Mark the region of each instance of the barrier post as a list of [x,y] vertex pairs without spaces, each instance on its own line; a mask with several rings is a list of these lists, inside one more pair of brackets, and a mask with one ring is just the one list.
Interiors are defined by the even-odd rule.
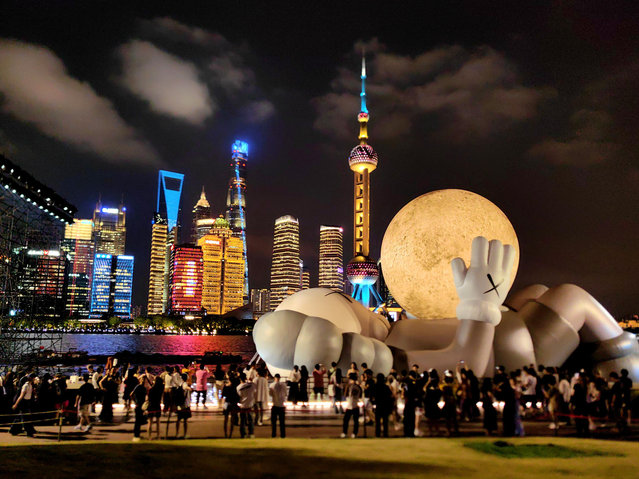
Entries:
[[60,410],[58,412],[58,427],[59,425],[58,436],[57,441],[60,442],[61,440],[62,425],[63,421],[63,416]]

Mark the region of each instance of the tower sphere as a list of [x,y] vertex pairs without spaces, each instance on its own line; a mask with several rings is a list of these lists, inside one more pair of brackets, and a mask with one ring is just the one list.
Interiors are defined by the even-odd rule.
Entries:
[[369,257],[362,255],[357,255],[347,264],[347,277],[352,284],[365,285],[373,285],[377,281],[379,274],[377,267],[377,263]]
[[378,156],[374,149],[369,144],[360,144],[352,149],[349,156],[349,165],[351,170],[360,173],[361,173],[367,169],[369,173],[376,169],[378,161]]

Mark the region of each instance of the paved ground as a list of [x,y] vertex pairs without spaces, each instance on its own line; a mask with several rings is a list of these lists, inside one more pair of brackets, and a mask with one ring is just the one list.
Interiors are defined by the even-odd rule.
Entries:
[[[321,404],[312,403],[307,407],[296,406],[287,408],[287,436],[294,438],[339,438],[343,415],[334,414],[334,410]],[[128,419],[123,408],[119,406],[115,411],[115,423],[107,425],[96,423],[89,433],[74,430],[74,424],[62,426],[60,435],[61,441],[116,441],[131,440],[133,436],[133,413]],[[202,439],[223,438],[223,416],[217,405],[210,405],[207,409],[192,407],[193,416],[189,421],[189,437],[193,439]],[[9,435],[7,426],[0,426],[0,444],[40,444],[58,441],[59,426],[53,425],[37,425],[36,437],[30,438],[23,434],[16,436]],[[639,440],[639,425],[634,425],[631,434],[620,437],[613,425],[603,425],[591,436],[595,438],[635,440]],[[549,429],[547,420],[526,420],[524,425],[527,436],[555,436],[555,431]],[[484,434],[481,422],[461,422],[460,427],[460,436],[480,436]],[[271,433],[270,423],[266,420],[265,425],[255,427],[256,438],[269,438]],[[575,427],[564,426],[556,434],[561,437],[575,437]],[[374,436],[374,427],[360,425],[359,437]],[[391,421],[390,437],[401,437],[402,429],[396,430]],[[175,436],[174,416],[169,427],[169,440]],[[163,436],[166,429],[166,416],[162,416],[161,431]],[[239,428],[235,427],[233,438],[239,438]],[[426,424],[422,422],[422,431],[427,432]],[[443,424],[440,429],[441,435],[445,435]]]

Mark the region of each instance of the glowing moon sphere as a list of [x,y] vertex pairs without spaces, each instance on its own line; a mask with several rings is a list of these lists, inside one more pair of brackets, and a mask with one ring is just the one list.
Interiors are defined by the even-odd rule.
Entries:
[[384,279],[395,300],[411,314],[423,319],[450,318],[455,317],[458,300],[453,280],[450,263],[453,258],[460,257],[469,265],[472,239],[477,236],[501,240],[503,244],[512,244],[517,251],[510,285],[514,281],[519,261],[519,246],[516,234],[506,215],[494,204],[480,195],[464,190],[448,189],[431,192],[414,199],[397,213],[386,230],[381,247],[381,262]]

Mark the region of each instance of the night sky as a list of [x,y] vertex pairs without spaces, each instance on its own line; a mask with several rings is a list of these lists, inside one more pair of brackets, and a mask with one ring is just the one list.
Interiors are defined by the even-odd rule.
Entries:
[[371,255],[378,259],[383,233],[395,213],[414,197],[439,188],[464,188],[487,197],[506,213],[518,233],[522,256],[515,288],[539,282],[550,286],[568,281],[586,288],[616,316],[638,311],[639,177],[639,10],[637,2],[499,2],[495,1],[391,2],[89,2],[5,0],[0,17],[0,151],[79,207],[78,218],[89,218],[100,192],[105,206],[116,205],[123,194],[127,208],[127,253],[135,255],[134,304],[146,304],[151,220],[155,206],[158,168],[186,174],[182,203],[183,240],[189,239],[192,209],[203,185],[216,215],[224,211],[231,143],[237,138],[250,142],[247,206],[250,287],[268,287],[274,219],[288,213],[300,219],[302,257],[311,270],[311,286],[316,285],[320,224],[344,225],[346,262],[352,249],[352,174],[347,165],[348,152],[357,144],[360,54],[366,48],[368,67],[369,142],[380,155],[379,167],[371,176]]

